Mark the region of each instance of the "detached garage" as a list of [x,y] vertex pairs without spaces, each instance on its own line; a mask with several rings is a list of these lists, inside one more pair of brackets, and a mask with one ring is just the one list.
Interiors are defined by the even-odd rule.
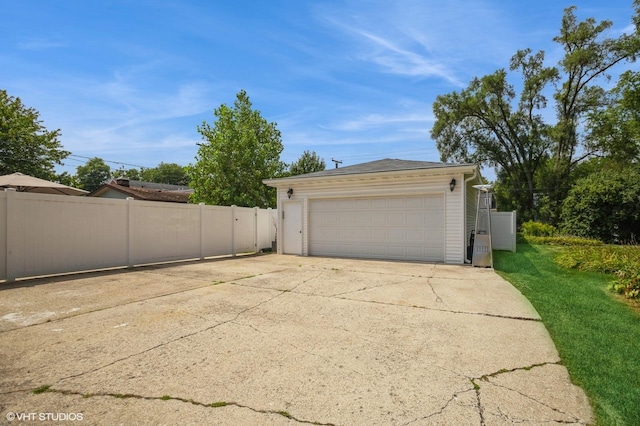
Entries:
[[265,184],[278,188],[278,254],[288,254],[455,263],[464,263],[470,233],[475,224],[477,193],[471,186],[482,182],[477,166],[391,159],[377,161],[286,178],[266,180]]

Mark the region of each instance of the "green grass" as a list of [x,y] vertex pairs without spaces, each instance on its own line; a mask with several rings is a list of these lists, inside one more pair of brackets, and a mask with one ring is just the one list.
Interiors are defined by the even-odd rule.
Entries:
[[606,287],[613,277],[604,274],[578,271],[561,267],[553,259],[559,248],[529,244],[520,240],[516,253],[506,252],[494,252],[494,269],[523,293],[539,313],[557,348],[563,363],[567,368],[574,383],[584,389],[590,400],[598,425],[640,425],[640,314],[619,300]]
[[49,392],[50,386],[51,385],[44,385],[37,388],[32,391],[33,394],[40,394],[44,393]]

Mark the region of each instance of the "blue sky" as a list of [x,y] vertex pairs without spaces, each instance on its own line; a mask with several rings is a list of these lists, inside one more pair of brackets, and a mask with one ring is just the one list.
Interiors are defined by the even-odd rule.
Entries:
[[347,165],[387,158],[439,161],[439,154],[429,134],[433,121],[432,105],[436,96],[465,88],[471,79],[508,66],[510,57],[519,49],[546,50],[548,64],[557,63],[563,52],[552,40],[559,28],[564,8],[576,4],[578,18],[612,19],[611,36],[631,31],[632,0],[481,0],[317,1],[287,0],[258,1],[152,0],[59,0],[3,0],[0,33],[0,87],[40,112],[45,127],[62,129],[61,144],[73,154],[58,171],[74,173],[77,166],[96,156],[107,160],[112,168],[139,166],[153,167],[162,162],[192,164],[201,138],[195,127],[204,121],[214,123],[213,109],[224,103],[231,105],[240,89],[246,90],[253,104],[267,120],[277,122],[285,146],[281,159],[292,163],[306,150],[314,150],[333,168],[332,157]]

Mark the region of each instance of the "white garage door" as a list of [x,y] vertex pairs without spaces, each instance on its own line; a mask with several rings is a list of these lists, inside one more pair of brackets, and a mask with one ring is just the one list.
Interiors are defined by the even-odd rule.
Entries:
[[362,198],[311,200],[309,208],[309,254],[327,256],[408,260],[433,261],[444,261],[444,195],[433,195],[402,197]]

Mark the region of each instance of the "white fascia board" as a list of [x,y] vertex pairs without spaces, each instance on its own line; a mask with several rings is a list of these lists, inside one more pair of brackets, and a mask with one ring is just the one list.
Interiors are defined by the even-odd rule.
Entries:
[[407,177],[435,176],[472,173],[476,170],[480,177],[480,171],[478,166],[460,165],[462,166],[451,166],[436,168],[402,170],[394,171],[359,173],[329,176],[322,176],[312,177],[303,175],[284,178],[272,179],[263,180],[263,183],[269,186],[277,188],[294,185],[313,185],[329,183],[335,183],[343,181],[368,180]]

